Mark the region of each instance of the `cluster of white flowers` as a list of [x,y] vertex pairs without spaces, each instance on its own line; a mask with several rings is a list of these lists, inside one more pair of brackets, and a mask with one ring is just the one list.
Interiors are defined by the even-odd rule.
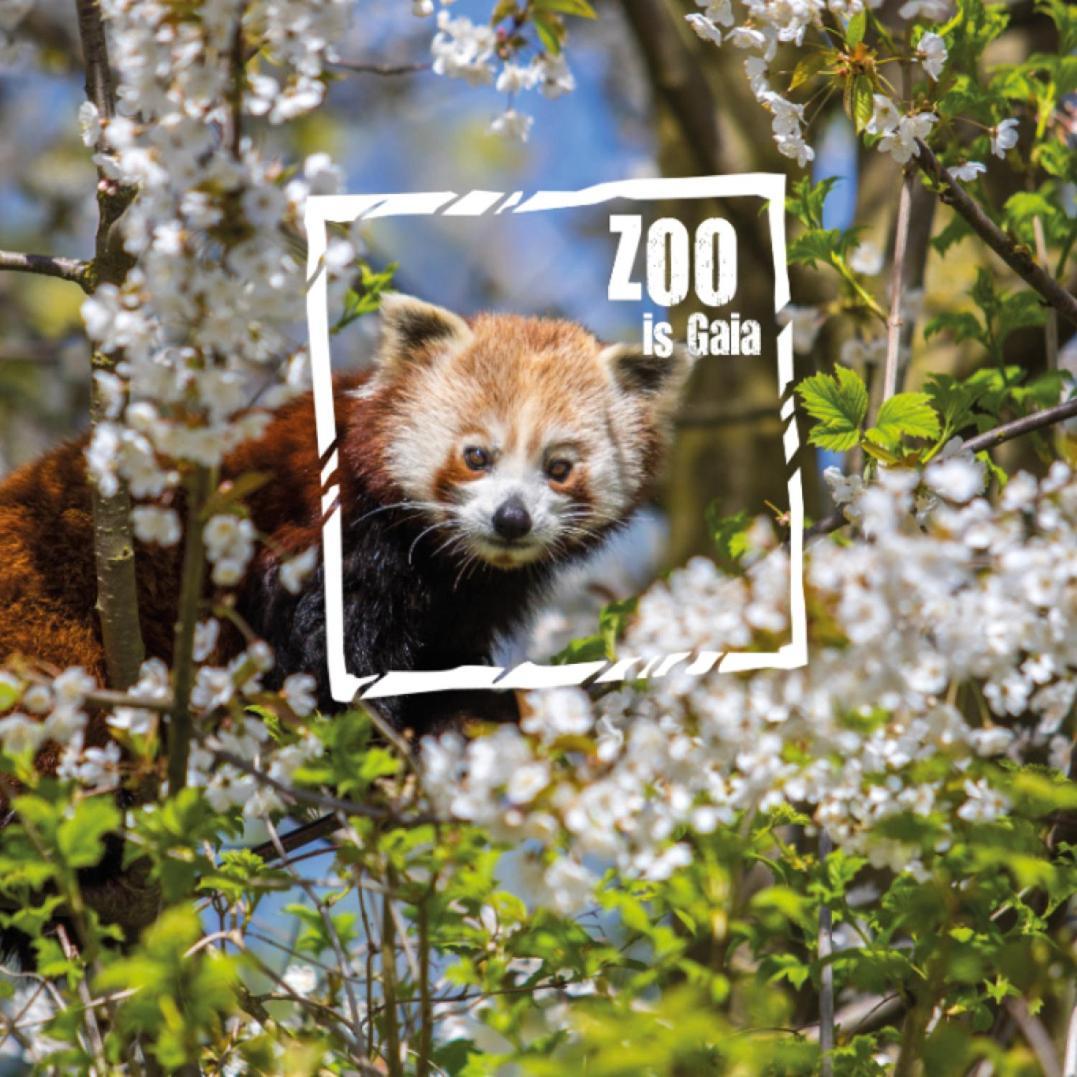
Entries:
[[[137,191],[119,222],[124,248],[137,261],[122,285],[103,284],[82,306],[87,332],[102,351],[119,356],[117,374],[101,373],[97,385],[110,417],[97,425],[88,453],[89,472],[105,494],[116,491],[118,476],[126,480],[135,498],[157,498],[178,482],[183,463],[215,466],[229,449],[264,429],[265,413],[248,410],[258,386],[279,369],[286,373],[261,401],[271,406],[305,383],[305,357],[293,342],[295,325],[302,323],[305,267],[288,236],[299,232],[306,196],[337,191],[341,175],[325,154],[315,154],[290,180],[283,162],[264,155],[245,127],[257,122],[281,123],[320,104],[324,93],[323,69],[343,31],[347,8],[343,0],[261,0],[238,7],[214,3],[183,11],[139,0],[105,0],[103,6],[117,78],[118,114],[106,119],[87,103],[80,114],[84,138],[108,182]],[[179,540],[178,520],[169,512],[146,505],[135,516],[136,534],[144,540],[169,545]],[[234,69],[234,45],[239,33],[274,60]],[[333,252],[338,268],[355,257],[350,243],[346,252]],[[219,583],[236,574],[218,567]]]
[[931,112],[921,112],[904,115],[900,114],[891,99],[885,95],[875,94],[873,98],[873,114],[866,127],[867,133],[880,136],[878,148],[880,152],[888,153],[900,164],[904,164],[919,153],[919,142],[926,138],[938,118]]
[[[774,89],[768,81],[769,67],[780,44],[803,45],[808,31],[821,29],[827,14],[841,25],[866,8],[879,8],[881,0],[802,0],[795,2],[767,0],[741,0],[742,17],[739,23],[731,0],[695,0],[704,11],[684,16],[695,33],[702,39],[719,47],[726,41],[753,53],[744,64],[753,95],[772,115],[773,138],[780,153],[795,160],[801,168],[814,159],[814,151],[805,137],[804,105],[793,102]],[[937,118],[930,111],[901,115],[887,96],[875,94],[874,113],[866,129],[869,134],[880,136],[879,149],[903,164],[917,154],[916,140],[926,138]],[[919,36],[912,54],[932,81],[939,80],[949,56],[943,37],[930,29]],[[899,14],[905,20],[922,19],[937,22],[947,18],[953,9],[950,0],[912,0],[901,7]],[[992,149],[1000,157],[1016,143],[1015,120],[1005,120],[992,133]],[[983,166],[971,161],[956,178],[971,180]]]
[[[843,546],[824,539],[808,550],[805,580],[814,617],[809,665],[799,670],[697,676],[682,672],[708,655],[774,647],[788,635],[789,561],[765,524],[754,528],[745,574],[730,578],[705,559],[696,559],[644,594],[620,652],[652,662],[675,651],[682,657],[671,673],[651,679],[645,690],[623,687],[594,701],[580,688],[534,693],[521,728],[502,728],[469,741],[454,733],[422,744],[425,785],[439,810],[482,824],[506,842],[530,841],[538,897],[567,913],[587,905],[602,864],[636,877],[664,878],[689,855],[672,837],[682,827],[703,835],[745,813],[789,804],[812,815],[834,840],[889,868],[921,874],[931,868],[926,850],[874,833],[880,822],[896,813],[947,810],[966,821],[989,820],[1006,811],[1008,801],[991,783],[984,758],[1003,754],[1068,769],[1072,739],[1063,728],[1077,697],[1077,479],[1059,462],[1041,484],[1024,473],[1013,477],[997,507],[983,498],[984,466],[955,444],[923,472],[883,471],[875,484],[832,472],[827,478],[863,540]],[[988,709],[972,721],[954,703],[960,685],[973,685]],[[921,765],[932,757],[946,760],[944,769]]]
[[[496,90],[508,96],[509,105],[490,125],[494,133],[523,141],[527,141],[533,121],[532,117],[516,109],[513,104],[518,93],[538,89],[550,99],[575,90],[575,80],[562,54],[544,53],[533,57],[527,65],[503,56],[497,31],[488,25],[475,23],[466,16],[453,16],[443,7],[436,13],[437,30],[431,44],[432,68],[436,74],[463,79],[473,85],[494,84]],[[433,3],[418,1],[413,11],[417,16],[426,17],[434,13]]]
[[119,783],[120,746],[114,741],[102,746],[86,744],[88,717],[85,708],[87,697],[96,687],[95,679],[80,667],[71,667],[54,678],[50,684],[40,682],[24,683],[12,673],[3,673],[3,685],[12,692],[21,709],[8,711],[0,721],[0,745],[7,755],[32,757],[48,742],[61,748],[56,768],[57,778],[74,780],[85,786],[101,791],[113,788]]
[[224,753],[243,761],[275,781],[288,785],[298,769],[322,754],[323,744],[309,733],[295,743],[280,747],[274,746],[265,723],[259,718],[246,719],[235,715],[230,725],[192,747],[189,774],[190,785],[204,787],[207,801],[218,812],[240,806],[245,817],[258,818],[285,811],[286,804],[274,789],[259,778],[228,762],[218,763],[217,753]]

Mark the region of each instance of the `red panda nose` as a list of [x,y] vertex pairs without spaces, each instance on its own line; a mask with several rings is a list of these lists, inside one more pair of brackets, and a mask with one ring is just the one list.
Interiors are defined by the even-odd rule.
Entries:
[[508,499],[500,505],[493,515],[493,526],[499,536],[510,541],[522,538],[528,534],[532,527],[532,520],[525,506],[519,497],[513,497]]

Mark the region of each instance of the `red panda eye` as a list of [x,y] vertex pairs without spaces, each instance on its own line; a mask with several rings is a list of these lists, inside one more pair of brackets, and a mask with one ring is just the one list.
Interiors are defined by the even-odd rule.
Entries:
[[490,461],[489,455],[484,449],[477,447],[469,447],[465,449],[463,454],[466,465],[473,471],[480,471],[485,470],[489,467]]
[[548,477],[555,482],[564,482],[572,471],[573,465],[571,461],[560,459],[552,461],[548,464],[546,469]]

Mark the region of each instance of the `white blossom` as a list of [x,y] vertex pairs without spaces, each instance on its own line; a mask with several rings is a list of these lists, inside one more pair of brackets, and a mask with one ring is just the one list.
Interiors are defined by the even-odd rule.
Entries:
[[290,594],[299,594],[305,581],[315,567],[317,556],[317,547],[309,547],[308,549],[284,562],[280,569],[280,583]]
[[182,529],[178,516],[174,510],[160,508],[153,506],[136,506],[132,513],[133,527],[135,535],[141,542],[154,543],[164,546],[173,546],[182,538]]
[[514,139],[524,142],[528,140],[534,118],[509,107],[491,122],[490,128],[491,132],[507,138]]
[[932,80],[937,81],[947,60],[948,54],[945,43],[942,37],[936,33],[929,31],[922,35],[917,45],[916,54],[926,72]]
[[317,706],[316,681],[310,674],[290,674],[284,681],[282,687],[282,694],[289,707],[298,717],[304,717],[310,714]]
[[1004,158],[1007,151],[1016,146],[1018,139],[1017,126],[1019,121],[1015,118],[1007,118],[999,123],[991,132],[991,149],[993,154],[1000,158]]
[[972,181],[980,174],[986,172],[986,166],[980,162],[974,161],[967,161],[955,166],[950,166],[948,170],[950,175],[955,179],[964,182],[968,182]]

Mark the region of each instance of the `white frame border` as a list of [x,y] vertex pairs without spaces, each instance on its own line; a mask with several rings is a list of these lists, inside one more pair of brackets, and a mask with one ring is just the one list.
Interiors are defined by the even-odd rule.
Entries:
[[[803,541],[804,507],[801,469],[795,466],[788,478],[790,522],[790,601],[791,641],[774,652],[680,652],[646,660],[637,658],[543,666],[526,661],[508,670],[495,666],[466,666],[437,671],[393,671],[357,676],[347,670],[344,651],[342,537],[339,484],[331,479],[338,466],[337,435],[331,371],[327,276],[323,271],[328,224],[399,215],[475,216],[505,212],[522,213],[596,205],[614,199],[649,201],[707,198],[760,197],[766,199],[774,266],[775,316],[790,302],[785,239],[785,175],[772,173],[752,173],[739,175],[635,179],[603,183],[576,191],[502,192],[476,190],[460,195],[451,191],[360,195],[310,196],[306,204],[305,220],[308,248],[307,312],[318,452],[322,465],[322,534],[329,689],[336,702],[450,689],[524,689],[576,685],[599,673],[595,683],[665,676],[685,662],[685,675],[764,669],[794,669],[807,664],[807,629],[803,582]],[[791,466],[799,449],[793,393],[792,325],[786,325],[777,335],[778,382],[785,460]]]

